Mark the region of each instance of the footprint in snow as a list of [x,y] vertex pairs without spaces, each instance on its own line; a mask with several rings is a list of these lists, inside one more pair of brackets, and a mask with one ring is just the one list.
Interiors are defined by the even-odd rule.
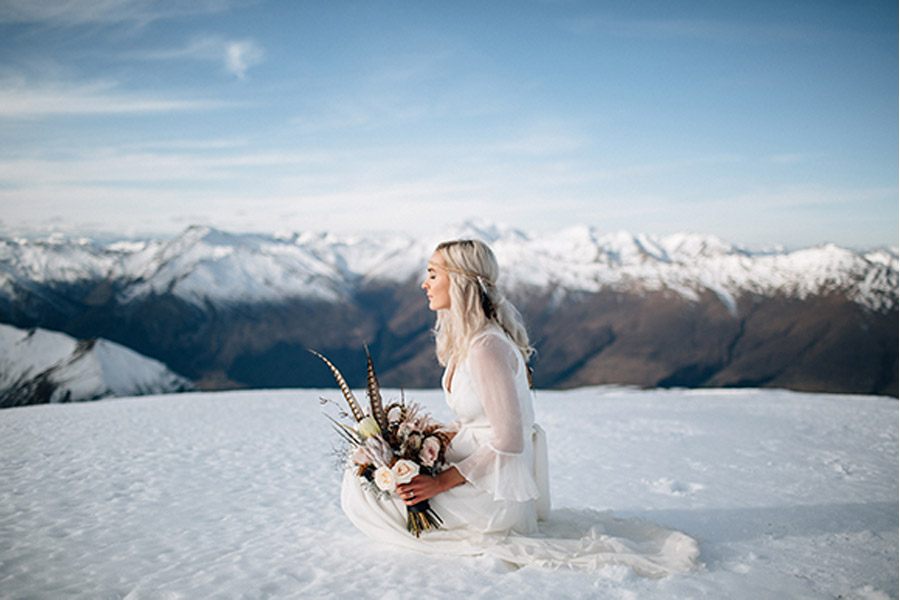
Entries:
[[668,478],[660,478],[654,481],[642,480],[649,488],[649,489],[655,493],[672,496],[684,496],[691,495],[705,488],[705,486],[698,483],[687,483]]

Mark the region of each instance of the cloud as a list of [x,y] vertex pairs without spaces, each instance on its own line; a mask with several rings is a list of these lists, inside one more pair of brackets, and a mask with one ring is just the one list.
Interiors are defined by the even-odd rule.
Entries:
[[20,77],[2,77],[0,81],[0,118],[37,118],[64,115],[131,114],[202,110],[223,107],[223,103],[217,101],[176,99],[144,94],[118,91],[116,83],[109,81],[97,81],[85,83],[76,83],[53,81],[35,83]]
[[545,119],[522,125],[516,133],[508,139],[489,146],[489,152],[535,157],[545,157],[569,154],[582,150],[590,145],[590,138],[580,131],[578,127],[559,119]]
[[144,24],[159,20],[191,15],[223,12],[236,3],[229,0],[193,0],[189,2],[178,0],[68,0],[64,2],[45,2],[30,0],[1,0],[0,5],[0,22],[44,24],[59,26],[76,26],[94,24],[109,24],[126,22]]
[[228,40],[218,36],[209,35],[192,38],[184,47],[149,50],[129,53],[122,56],[126,58],[148,60],[188,60],[213,62],[222,64],[226,71],[240,79],[244,78],[249,68],[262,62],[264,55],[264,49],[252,39],[238,40]]
[[240,79],[244,78],[248,68],[262,62],[263,53],[262,49],[252,41],[247,40],[227,43],[225,51],[225,63],[228,70],[233,74]]
[[65,157],[28,157],[0,159],[0,185],[19,189],[49,187],[102,186],[114,184],[148,185],[169,182],[193,182],[232,181],[244,176],[258,177],[258,169],[296,169],[300,167],[326,164],[334,160],[326,154],[311,152],[256,152],[236,153],[232,152],[209,154],[202,151],[157,152],[149,151],[130,151],[126,148],[112,147],[91,151],[81,152]]

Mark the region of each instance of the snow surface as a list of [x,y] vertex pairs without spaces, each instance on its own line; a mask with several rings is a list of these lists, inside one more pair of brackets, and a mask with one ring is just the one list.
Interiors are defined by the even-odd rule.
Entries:
[[425,262],[441,239],[478,238],[491,243],[504,272],[502,284],[511,290],[522,286],[566,292],[595,292],[605,289],[638,292],[668,289],[694,301],[705,291],[713,291],[731,311],[736,310],[735,296],[746,293],[804,298],[813,294],[840,293],[873,310],[897,309],[898,261],[896,248],[857,252],[830,244],[788,252],[778,249],[754,252],[709,235],[682,233],[665,236],[611,232],[603,233],[593,227],[581,226],[533,236],[512,228],[486,222],[470,221],[450,227],[439,236],[419,240],[402,234],[378,234],[347,236],[309,232],[273,235],[231,233],[194,225],[172,240],[125,241],[106,244],[56,237],[46,240],[0,240],[0,294],[14,298],[16,285],[71,283],[108,279],[126,283],[119,299],[125,302],[149,295],[171,293],[198,305],[275,301],[296,297],[333,301],[348,300],[358,283],[371,281],[402,282],[424,275]]
[[[538,391],[535,410],[549,437],[554,508],[613,510],[615,515],[645,518],[684,531],[700,540],[703,570],[660,580],[643,579],[620,567],[587,574],[527,567],[513,572],[483,558],[434,557],[376,545],[357,532],[341,513],[338,501],[340,472],[332,450],[339,445],[317,398],[339,399],[337,391],[295,390],[198,393],[0,410],[0,595],[12,598],[260,598],[273,597],[428,598],[730,598],[896,598],[898,581],[898,402],[890,398],[807,394],[775,390],[683,390],[653,391],[598,387],[567,391]],[[442,420],[451,417],[439,390],[406,391]],[[398,397],[397,390],[385,390],[386,400]]]

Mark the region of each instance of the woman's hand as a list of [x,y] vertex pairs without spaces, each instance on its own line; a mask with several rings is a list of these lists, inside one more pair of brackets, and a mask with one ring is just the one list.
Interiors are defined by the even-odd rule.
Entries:
[[416,476],[407,484],[397,485],[397,492],[401,499],[408,505],[413,505],[429,499],[466,481],[455,467],[451,467],[434,477],[422,474]]

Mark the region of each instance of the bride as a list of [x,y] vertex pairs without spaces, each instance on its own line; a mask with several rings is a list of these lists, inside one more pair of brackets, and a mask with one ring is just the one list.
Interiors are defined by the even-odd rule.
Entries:
[[[543,430],[535,424],[529,373],[526,364],[533,351],[519,313],[496,286],[500,270],[489,246],[477,240],[457,240],[440,243],[427,264],[427,275],[423,285],[431,310],[437,312],[436,345],[438,360],[445,369],[442,384],[446,400],[458,419],[449,429],[453,437],[445,455],[449,467],[434,477],[420,474],[389,496],[370,494],[352,469],[345,471],[341,493],[342,508],[353,523],[370,538],[424,552],[491,556],[518,566],[535,565],[552,568],[597,569],[607,565],[625,565],[642,575],[658,577],[695,568],[699,552],[696,541],[684,534],[641,521],[617,519],[592,511],[550,511],[546,440]],[[427,500],[443,521],[442,528],[414,538],[406,529],[406,506]]]

